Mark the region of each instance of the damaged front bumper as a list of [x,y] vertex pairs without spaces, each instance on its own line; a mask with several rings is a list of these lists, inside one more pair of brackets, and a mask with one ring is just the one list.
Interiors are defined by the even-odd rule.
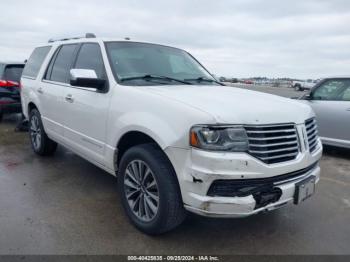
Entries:
[[[185,209],[200,215],[214,217],[243,217],[259,213],[260,212],[273,210],[284,206],[295,201],[296,188],[296,184],[308,178],[312,178],[315,184],[319,181],[320,175],[320,168],[318,162],[322,154],[322,146],[320,141],[318,141],[319,146],[315,152],[311,153],[305,149],[301,151],[295,159],[290,161],[274,164],[267,164],[245,153],[228,153],[210,152],[193,149],[188,150],[177,148],[167,148],[166,152],[174,167],[177,174]],[[228,183],[227,188],[223,187]],[[217,182],[219,186],[214,186]]]
[[256,195],[252,194],[242,197],[238,196],[234,197],[204,196],[193,193],[190,193],[191,197],[196,200],[196,202],[201,204],[196,207],[185,205],[186,209],[197,214],[212,217],[243,217],[253,215],[265,211],[270,211],[284,206],[290,203],[293,203],[295,199],[295,184],[312,176],[315,180],[315,183],[318,183],[320,174],[320,169],[318,165],[303,175],[287,182],[282,181],[276,185],[271,186],[271,190],[262,190],[266,194],[266,198],[262,202],[261,198],[257,198]]

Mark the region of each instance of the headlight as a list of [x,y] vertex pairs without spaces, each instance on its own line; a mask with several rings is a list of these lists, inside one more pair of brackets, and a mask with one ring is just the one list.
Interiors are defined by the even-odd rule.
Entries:
[[248,150],[248,140],[246,132],[244,128],[240,126],[205,126],[199,125],[191,128],[190,135],[190,146],[206,150],[215,151],[222,151],[243,152]]

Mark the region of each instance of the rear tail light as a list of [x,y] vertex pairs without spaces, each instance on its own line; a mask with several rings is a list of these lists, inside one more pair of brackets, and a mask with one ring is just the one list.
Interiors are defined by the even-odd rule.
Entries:
[[4,80],[0,80],[0,87],[20,87],[20,83],[14,81]]
[[0,87],[7,87],[7,81],[3,80],[0,80]]

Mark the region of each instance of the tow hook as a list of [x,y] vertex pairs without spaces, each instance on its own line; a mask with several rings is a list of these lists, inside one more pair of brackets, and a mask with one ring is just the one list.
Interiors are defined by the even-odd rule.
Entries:
[[271,189],[258,192],[254,194],[253,195],[254,198],[256,202],[255,209],[257,209],[266,206],[271,203],[277,202],[280,198],[282,194],[282,190],[279,188],[271,188]]

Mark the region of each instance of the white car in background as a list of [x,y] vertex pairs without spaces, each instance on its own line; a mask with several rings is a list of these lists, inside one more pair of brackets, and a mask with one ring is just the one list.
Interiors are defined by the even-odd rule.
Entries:
[[174,228],[182,222],[187,210],[204,216],[221,217],[243,217],[282,207],[290,203],[298,204],[307,199],[313,194],[320,175],[319,161],[322,153],[322,146],[316,134],[315,114],[310,107],[297,101],[262,93],[224,86],[215,80],[209,72],[185,50],[161,45],[121,40],[99,39],[89,33],[85,38],[52,41],[36,48],[26,64],[22,78],[22,105],[24,114],[30,121],[30,139],[33,151],[39,155],[50,155],[54,153],[58,142],[118,178],[119,195],[126,213],[133,224],[142,231],[149,234],[159,234]]
[[309,80],[302,81],[298,80],[292,81],[291,86],[297,91],[311,90],[315,85],[318,82],[315,80],[307,79]]

